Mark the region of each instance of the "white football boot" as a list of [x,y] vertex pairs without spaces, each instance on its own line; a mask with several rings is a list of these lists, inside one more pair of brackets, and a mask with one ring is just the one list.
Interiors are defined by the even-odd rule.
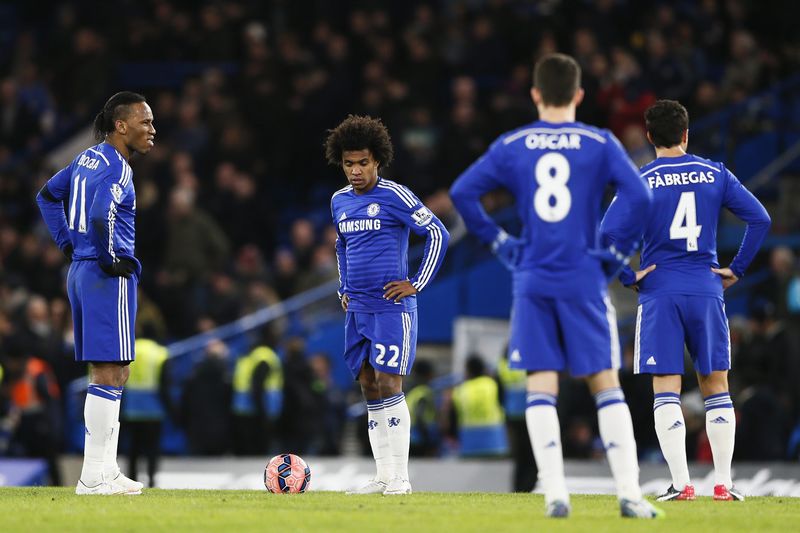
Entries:
[[107,482],[101,482],[96,485],[90,486],[85,485],[80,479],[75,490],[76,495],[98,495],[102,496],[117,495],[124,495],[129,493],[125,489],[119,486],[113,486]]
[[387,485],[385,491],[383,492],[383,496],[402,495],[412,494],[412,488],[409,481],[401,478],[402,477],[394,477]]
[[115,490],[120,489],[124,490],[126,495],[140,495],[144,486],[143,483],[130,479],[120,471],[114,479],[107,481]]
[[364,486],[347,490],[345,494],[350,495],[383,494],[387,487],[387,483],[373,479],[366,484]]

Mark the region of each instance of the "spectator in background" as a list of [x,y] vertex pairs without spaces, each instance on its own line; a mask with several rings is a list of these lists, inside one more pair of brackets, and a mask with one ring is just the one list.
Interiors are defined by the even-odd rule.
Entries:
[[422,456],[435,457],[439,455],[441,443],[441,435],[439,429],[434,392],[430,384],[434,376],[434,367],[428,360],[418,360],[412,370],[413,384],[406,396],[411,419],[410,448],[410,454],[415,457]]
[[45,361],[28,353],[25,346],[12,342],[5,348],[8,355],[4,361],[4,379],[10,398],[10,408],[14,415],[12,419],[15,426],[12,433],[9,447],[11,456],[24,457],[41,457],[47,462],[50,481],[53,485],[61,485],[61,478],[58,462],[62,431],[62,417],[60,403],[60,391],[50,365]]
[[508,433],[514,465],[513,492],[532,492],[537,482],[538,471],[534,458],[525,417],[527,394],[526,386],[527,374],[524,370],[513,370],[509,368],[507,349],[503,349],[503,355],[498,364],[497,373],[506,419],[506,428]]
[[232,426],[230,412],[232,394],[231,377],[228,364],[229,349],[221,340],[212,340],[206,348],[204,357],[195,367],[184,385],[181,401],[181,409],[180,413],[181,425],[186,434],[190,453],[197,455],[219,455],[228,452],[231,447]]
[[281,442],[284,448],[302,454],[307,451],[319,424],[320,413],[317,409],[317,402],[313,390],[314,375],[306,356],[305,341],[300,337],[290,337],[285,343],[284,378],[284,407],[279,420]]
[[212,273],[222,267],[230,252],[229,240],[220,229],[216,222],[203,211],[195,206],[195,192],[185,187],[178,187],[172,191],[166,230],[167,234],[163,268],[158,274],[159,302],[171,331],[178,334],[185,335],[194,333],[194,323],[198,314],[197,307],[205,303],[206,284]]
[[146,460],[149,487],[156,487],[156,474],[161,451],[161,439],[162,425],[168,413],[172,412],[169,391],[171,385],[169,377],[167,362],[169,354],[166,348],[154,340],[153,332],[142,327],[143,335],[136,337],[136,360],[129,365],[130,373],[126,386],[126,391],[121,408],[122,427],[130,440],[128,473],[134,478],[138,478],[138,460],[143,454]]
[[504,455],[508,450],[504,413],[500,401],[498,386],[496,381],[486,373],[485,363],[479,355],[471,355],[466,362],[465,373],[465,381],[454,389],[452,397],[453,407],[451,418],[454,422],[453,427],[457,428],[461,457],[467,457]]
[[346,412],[347,406],[344,394],[335,383],[331,374],[331,364],[329,356],[324,353],[317,353],[310,357],[309,362],[313,375],[312,390],[317,401],[317,408],[321,416],[314,440],[314,453],[319,455],[328,456],[340,455],[343,430],[346,419]]
[[232,407],[234,430],[234,452],[238,455],[249,455],[254,456],[263,455],[271,451],[276,422],[283,409],[283,369],[279,357],[269,345],[267,334],[253,350],[236,361],[233,374],[233,400]]

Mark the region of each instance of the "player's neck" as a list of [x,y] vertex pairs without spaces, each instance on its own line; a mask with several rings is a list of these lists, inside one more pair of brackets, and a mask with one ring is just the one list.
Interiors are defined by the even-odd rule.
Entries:
[[687,153],[683,147],[679,145],[671,147],[656,147],[656,157],[660,158],[681,157],[686,155]]
[[574,106],[570,105],[565,107],[539,106],[538,110],[539,116],[539,120],[550,123],[564,123],[575,122],[576,110]]
[[130,152],[128,148],[122,141],[115,137],[109,136],[105,140],[106,143],[114,147],[126,161],[130,161]]

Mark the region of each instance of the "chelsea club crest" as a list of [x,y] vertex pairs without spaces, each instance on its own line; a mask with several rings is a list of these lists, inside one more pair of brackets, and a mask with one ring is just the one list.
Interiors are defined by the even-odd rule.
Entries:
[[378,203],[373,203],[368,206],[367,210],[367,214],[371,217],[375,217],[380,211],[380,207]]

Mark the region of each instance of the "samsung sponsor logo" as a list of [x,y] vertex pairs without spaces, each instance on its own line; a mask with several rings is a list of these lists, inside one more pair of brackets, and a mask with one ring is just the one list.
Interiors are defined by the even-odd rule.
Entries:
[[365,231],[373,231],[381,229],[381,220],[377,218],[373,219],[364,219],[346,220],[338,222],[339,233],[349,233]]

